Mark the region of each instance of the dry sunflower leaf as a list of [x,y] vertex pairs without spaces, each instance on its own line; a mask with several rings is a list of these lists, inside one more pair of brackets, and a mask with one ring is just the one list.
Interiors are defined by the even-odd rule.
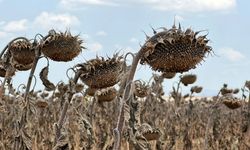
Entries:
[[42,80],[42,82],[45,87],[47,91],[51,91],[55,90],[56,86],[55,88],[55,85],[48,80],[48,73],[49,69],[47,65],[46,67],[44,67],[41,71],[39,75],[41,80]]

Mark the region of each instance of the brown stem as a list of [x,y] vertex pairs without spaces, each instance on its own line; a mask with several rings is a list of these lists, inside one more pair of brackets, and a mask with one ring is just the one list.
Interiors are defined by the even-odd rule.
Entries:
[[[55,133],[54,146],[58,143],[57,142],[61,135],[61,130],[66,116],[67,110],[69,106],[69,104],[73,96],[73,92],[71,92],[72,90],[70,87],[70,92],[66,92],[65,94],[69,94],[67,98],[64,103],[62,112],[58,121],[58,123],[55,130]],[[74,84],[76,84],[81,74],[82,73],[78,71],[78,73],[77,71],[73,80]]]
[[121,100],[121,104],[119,112],[118,120],[116,128],[114,129],[115,137],[116,137],[114,142],[114,146],[113,150],[120,150],[121,148],[121,135],[123,128],[125,119],[124,116],[124,104],[129,97],[130,89],[131,91],[131,84],[133,80],[138,63],[143,53],[143,49],[141,49],[137,54],[133,60],[131,68],[129,74],[128,78],[127,76],[126,86],[125,90],[123,94],[123,98]]
[[89,121],[92,126],[93,115],[93,112],[95,104],[97,98],[96,97],[96,93],[92,99],[92,102],[89,107],[88,114],[89,112]]
[[[4,98],[5,91],[5,87],[4,87],[8,77],[6,76],[8,75],[5,75],[5,77],[2,83],[0,92],[2,92],[0,97],[0,101],[2,101],[3,96]],[[8,69],[7,68],[6,74],[7,74]]]
[[179,97],[179,92],[181,80],[179,80],[177,87],[177,89],[175,95],[176,93],[175,103],[178,108],[180,105],[181,97]]
[[36,50],[36,55],[35,59],[33,63],[32,69],[31,69],[27,84],[25,93],[24,97],[24,101],[27,102],[27,100],[29,93],[30,88],[33,76],[34,76],[34,73],[39,59],[41,54],[40,49],[41,48],[36,48],[35,52]]
[[193,101],[192,100],[193,94],[193,92],[190,93],[189,102]]
[[60,117],[58,121],[58,125],[57,123],[55,134],[56,134],[55,136],[54,143],[55,141],[54,145],[56,145],[57,142],[61,135],[61,129],[63,125],[65,117],[66,117],[66,113],[69,105],[69,102],[66,100],[64,104],[62,112]]
[[207,123],[205,131],[204,144],[204,149],[207,150],[208,150],[209,146],[209,142],[208,144],[209,140],[208,142],[209,138],[208,140],[209,136],[209,129],[211,128],[212,124],[212,120],[211,115],[208,119],[208,123]]

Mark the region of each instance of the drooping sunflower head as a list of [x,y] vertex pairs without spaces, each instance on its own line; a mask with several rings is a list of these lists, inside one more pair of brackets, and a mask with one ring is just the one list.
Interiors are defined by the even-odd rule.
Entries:
[[22,39],[15,41],[10,44],[9,47],[9,51],[11,55],[11,62],[12,66],[18,70],[23,71],[25,71],[31,69],[33,62],[35,58],[35,49],[33,45],[30,41]]
[[209,40],[206,37],[206,35],[199,35],[200,31],[196,32],[189,28],[186,30],[182,30],[180,24],[178,29],[175,25],[170,29],[168,30],[164,28],[164,30],[157,33],[155,30],[153,36],[148,38],[145,43],[142,47],[143,54],[142,58],[140,62],[142,64],[149,64],[153,70],[164,72],[179,72],[181,73],[187,71],[196,67],[196,65],[200,63],[204,58],[206,54],[212,51],[212,48],[208,44]]
[[54,30],[50,30],[49,33],[44,39],[41,45],[41,50],[44,55],[55,61],[61,61],[65,62],[70,61],[77,56],[78,56],[84,47],[80,45],[84,42],[79,38],[79,35],[73,37],[69,31],[64,32],[57,32]]
[[190,84],[192,84],[197,80],[197,76],[194,74],[187,74],[183,76],[181,76],[180,80],[182,84],[184,84],[186,86]]
[[97,92],[97,98],[99,102],[107,102],[111,101],[115,99],[117,95],[117,91],[114,87],[110,87],[108,88],[102,89],[98,91]]
[[97,55],[96,59],[93,59],[86,62],[87,63],[79,64],[76,66],[80,69],[77,70],[81,72],[81,76],[80,77],[83,82],[91,88],[98,89],[100,89],[110,87],[118,83],[119,82],[121,73],[122,73],[124,61],[122,56],[118,56],[118,54],[116,54],[111,58],[104,59],[103,57],[98,57]]
[[194,86],[189,90],[193,93],[201,93],[202,90],[204,88],[200,86]]
[[137,131],[138,132],[144,136],[147,140],[147,141],[158,140],[160,138],[161,134],[160,130],[156,128],[151,127],[149,124],[145,123],[144,123],[140,126],[139,127]]
[[227,106],[228,108],[232,109],[236,109],[242,106],[242,102],[241,102],[237,100],[231,99],[225,99],[224,101],[223,99],[223,104]]
[[160,75],[164,78],[167,79],[171,79],[175,77],[176,73],[174,72],[164,72]]
[[135,87],[134,94],[138,97],[142,98],[147,96],[149,91],[149,85],[145,82],[140,80],[136,80],[134,83]]

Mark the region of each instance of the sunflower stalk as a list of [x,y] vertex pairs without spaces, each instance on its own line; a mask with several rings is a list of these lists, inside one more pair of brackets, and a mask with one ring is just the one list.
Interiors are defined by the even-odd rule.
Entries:
[[93,112],[97,98],[96,95],[96,93],[92,99],[92,101],[89,107],[89,121],[92,126],[93,115]]
[[41,55],[41,51],[40,48],[36,47],[35,52],[35,57],[32,68],[30,72],[30,73],[27,84],[24,98],[24,101],[28,103],[27,99],[29,94],[30,87],[32,82],[32,78],[33,78],[36,67]]
[[139,105],[137,101],[134,100],[134,97],[130,96],[132,97],[130,98],[128,104],[129,102],[130,110],[130,115],[129,124],[132,130],[133,130],[133,134],[135,134],[136,131],[135,126],[138,120],[136,118],[135,114],[138,109],[138,105]]
[[57,142],[61,135],[61,131],[64,121],[64,120],[66,116],[67,110],[69,106],[69,102],[66,100],[63,106],[63,110],[62,110],[60,118],[58,122],[55,126],[55,136],[54,143],[55,141],[54,145],[56,145]]
[[176,92],[174,89],[174,93],[175,95],[174,96],[176,97],[174,98],[176,107],[179,107],[181,102],[181,97],[179,95],[180,86],[181,80],[180,80],[177,85],[177,87]]
[[114,130],[115,137],[116,137],[114,142],[114,146],[113,150],[120,150],[121,148],[121,136],[125,120],[124,113],[124,103],[128,100],[130,96],[131,84],[133,80],[138,63],[140,59],[141,58],[144,51],[144,49],[141,49],[136,55],[133,60],[131,68],[129,72],[129,74],[126,80],[126,86],[125,90],[123,94],[123,99],[122,97],[120,107],[119,114],[116,128]]
[[[61,130],[63,126],[64,121],[66,117],[67,111],[72,98],[74,94],[73,89],[75,88],[70,85],[70,87],[69,91],[64,94],[68,94],[67,97],[67,99],[65,100],[61,114],[57,124],[55,124],[55,131],[54,146],[57,144],[59,137],[60,139],[61,134]],[[74,86],[76,84],[81,74],[81,71],[78,72],[77,71],[72,81]]]
[[192,102],[190,99],[188,108],[186,112],[187,118],[187,120],[185,124],[184,139],[183,138],[184,145],[184,149],[189,150],[193,149],[192,148],[192,144],[190,136],[190,126],[191,128],[190,124],[192,116],[193,107],[194,107]]
[[[0,101],[2,101],[2,97],[4,96],[5,92],[5,86],[4,88],[6,81],[7,81],[9,77],[8,78],[7,73],[9,69],[7,69],[5,77],[2,83],[0,92],[3,92],[1,94]],[[8,68],[9,68],[9,67],[8,66]]]

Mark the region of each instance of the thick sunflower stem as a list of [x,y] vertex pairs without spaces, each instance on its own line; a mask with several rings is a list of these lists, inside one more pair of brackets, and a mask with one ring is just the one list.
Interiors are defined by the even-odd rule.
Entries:
[[[57,143],[59,138],[60,138],[61,134],[61,130],[63,126],[64,121],[66,117],[67,112],[69,105],[70,102],[73,96],[73,93],[71,88],[70,87],[70,91],[64,94],[68,94],[67,99],[67,101],[66,99],[63,106],[63,110],[62,111],[59,119],[58,122],[55,127],[55,132],[54,145],[55,147]],[[75,77],[73,79],[73,83],[76,84],[81,74],[81,72],[77,72],[75,75]]]
[[115,129],[114,128],[115,137],[114,146],[113,150],[120,150],[121,148],[121,136],[124,124],[125,119],[124,116],[124,104],[129,97],[130,96],[131,84],[133,80],[138,63],[143,53],[143,49],[141,49],[137,54],[133,60],[131,68],[128,76],[126,80],[126,86],[125,90],[123,94],[123,98],[121,99],[121,103],[119,113],[117,125]]
[[64,104],[62,112],[60,117],[58,121],[58,123],[55,128],[55,135],[54,144],[55,146],[57,142],[61,135],[61,130],[63,126],[64,120],[66,116],[67,111],[69,104],[70,103],[66,100]]
[[24,97],[24,101],[26,102],[27,105],[27,100],[29,93],[30,87],[32,82],[32,78],[33,78],[36,67],[41,54],[40,50],[38,47],[36,50],[36,55],[35,59],[33,63],[32,69],[31,69],[27,84],[25,93]]
[[3,96],[4,98],[5,91],[5,87],[4,87],[6,83],[8,77],[6,75],[2,83],[0,92],[1,92],[0,102],[1,101],[2,101]]

